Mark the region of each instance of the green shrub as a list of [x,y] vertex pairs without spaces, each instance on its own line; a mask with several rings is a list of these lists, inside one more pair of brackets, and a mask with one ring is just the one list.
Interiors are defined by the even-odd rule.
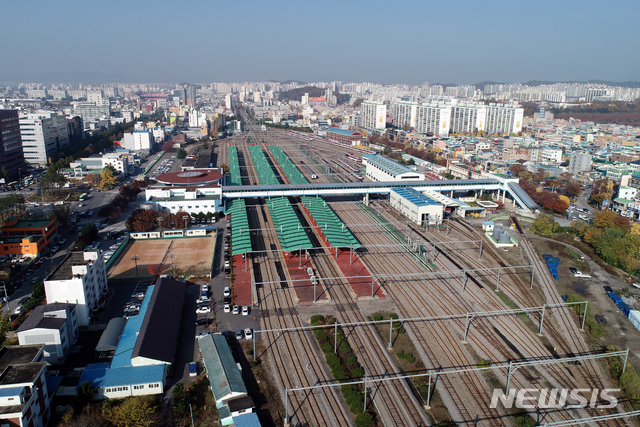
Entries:
[[353,378],[360,378],[364,376],[364,370],[362,367],[358,367],[356,368],[355,368],[350,371],[352,379]]
[[388,317],[391,319],[398,319],[398,315],[395,313],[389,313]]
[[338,355],[332,352],[327,354],[326,353],[325,358],[327,363],[330,368],[333,369],[333,366],[339,366],[340,364],[340,359]]
[[347,354],[352,352],[352,350],[348,343],[347,344],[346,339],[344,342],[343,340],[339,347],[341,352]]
[[628,369],[620,376],[620,385],[625,394],[632,400],[636,400],[640,399],[640,378],[635,371]]
[[481,359],[477,364],[477,368],[485,370],[488,370],[492,363],[492,361],[491,360]]
[[259,365],[260,361],[252,361],[250,362],[249,363],[250,367],[253,368],[257,367]]
[[374,418],[372,414],[368,412],[362,412],[356,416],[355,421],[356,427],[369,427],[374,425]]
[[326,354],[328,353],[332,353],[334,352],[334,348],[332,344],[328,342],[324,342],[324,343],[320,345],[321,350]]
[[355,356],[352,356],[345,359],[345,363],[348,367],[349,366],[359,365]]
[[246,354],[250,356],[254,354],[253,350],[252,349],[248,349],[246,352]]
[[332,325],[337,322],[336,321],[335,317],[328,317],[325,322],[325,323],[329,325]]
[[382,316],[380,315],[374,315],[373,318],[374,321],[380,321],[382,320]]
[[334,378],[338,381],[343,381],[348,379],[348,377],[347,373],[343,367],[342,366],[338,366],[334,368],[336,369],[332,369],[332,371]]
[[521,415],[516,415],[514,419],[515,425],[517,427],[534,427],[536,424],[535,420],[529,415],[527,414],[519,414]]
[[313,332],[317,340],[320,341],[324,339],[327,339],[327,335],[325,331],[322,329],[317,328],[319,329],[314,329]]
[[402,327],[400,327],[396,329],[396,333],[399,335],[404,334],[406,331],[406,329]]
[[324,316],[320,315],[313,315],[310,320],[311,324],[314,325],[319,325],[324,320]]

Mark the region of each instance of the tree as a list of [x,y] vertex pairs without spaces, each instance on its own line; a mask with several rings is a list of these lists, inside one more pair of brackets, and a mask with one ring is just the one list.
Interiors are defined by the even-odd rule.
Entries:
[[216,129],[214,129],[212,133],[212,137],[215,139],[218,139],[219,137],[219,131]]
[[44,191],[50,191],[55,188],[65,184],[67,180],[64,176],[59,174],[55,168],[49,167],[45,175],[41,178],[37,185]]
[[164,268],[163,264],[151,264],[148,268],[148,272],[152,275],[157,278],[158,277],[163,273],[164,269]]
[[593,224],[598,227],[605,228],[615,228],[616,224],[616,218],[619,216],[615,212],[611,211],[603,211],[596,214],[594,218]]
[[580,195],[582,191],[580,185],[574,183],[570,183],[565,185],[564,190],[565,194],[570,197],[576,197]]
[[96,186],[99,185],[100,181],[100,175],[96,173],[91,173],[93,174],[86,175],[84,179],[85,182],[92,186]]
[[8,182],[10,179],[10,173],[7,167],[5,166],[4,165],[0,171],[1,176],[5,179],[5,182]]
[[149,231],[153,229],[156,223],[156,219],[158,216],[158,212],[156,211],[144,209],[136,209],[131,213],[130,217],[126,220],[125,225],[129,231],[140,232],[145,232]]
[[146,397],[139,396],[125,399],[118,404],[105,405],[102,412],[105,419],[117,427],[150,427],[158,422],[158,416],[153,397]]
[[201,149],[206,150],[209,148],[209,145],[207,141],[203,141],[201,145]]
[[81,232],[81,236],[85,236],[89,237],[92,241],[96,239],[99,231],[97,225],[92,222],[87,224],[82,228]]
[[100,189],[105,190],[109,189],[115,183],[117,179],[114,174],[113,168],[108,165],[103,169],[100,180]]
[[88,381],[84,381],[79,385],[77,393],[78,401],[78,405],[80,409],[84,408],[88,404],[89,404],[97,392],[97,389],[91,385]]
[[185,149],[181,147],[178,151],[176,155],[177,159],[182,159],[186,158],[187,154],[186,150]]
[[533,224],[532,228],[538,233],[543,234],[549,234],[553,233],[559,229],[559,225],[550,215],[540,214],[536,217],[536,221]]

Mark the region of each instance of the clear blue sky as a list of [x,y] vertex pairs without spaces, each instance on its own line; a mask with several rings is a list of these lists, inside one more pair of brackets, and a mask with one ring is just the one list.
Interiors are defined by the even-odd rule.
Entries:
[[640,27],[637,22],[640,5],[637,0],[488,1],[370,0],[314,1],[148,0],[40,0],[4,0],[2,7],[2,24],[0,28],[0,80],[37,78],[46,73],[104,73],[122,82],[191,82],[287,80],[398,83],[419,84],[423,81],[468,84],[489,80],[505,82],[585,80],[596,79],[617,81],[640,80]]

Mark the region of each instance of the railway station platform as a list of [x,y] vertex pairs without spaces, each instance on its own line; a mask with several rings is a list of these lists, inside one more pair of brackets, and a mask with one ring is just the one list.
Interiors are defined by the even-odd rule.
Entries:
[[251,269],[247,270],[245,263],[242,259],[242,255],[235,255],[232,257],[233,261],[233,274],[234,278],[233,283],[233,290],[235,298],[234,303],[241,306],[252,306],[252,292],[251,288],[252,284],[252,280]]
[[[310,277],[307,273],[307,268],[313,268],[310,257],[307,260],[303,251],[301,260],[298,253],[293,253],[285,254],[285,264],[293,284],[294,290],[300,306],[310,306],[314,304],[314,286],[311,282]],[[315,302],[328,302],[328,296],[322,284],[318,283],[315,287]],[[305,281],[298,281],[303,279]]]

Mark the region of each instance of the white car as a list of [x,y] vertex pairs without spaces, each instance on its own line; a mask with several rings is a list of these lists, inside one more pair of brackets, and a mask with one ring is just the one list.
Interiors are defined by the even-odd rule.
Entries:
[[229,313],[231,312],[231,308],[229,304],[224,304],[224,309],[223,307],[224,313]]
[[200,306],[196,311],[197,315],[198,314],[210,313],[211,312],[211,308],[208,306]]
[[243,306],[242,309],[242,314],[243,316],[247,316],[249,313],[249,307],[247,306]]
[[197,305],[198,304],[206,303],[211,301],[211,299],[207,297],[203,297],[196,300]]
[[197,334],[196,334],[195,338],[199,340],[200,339],[205,337],[206,336],[211,334],[211,332],[205,331],[206,332],[201,332]]
[[232,314],[236,315],[239,314],[240,314],[240,306],[236,305],[234,305],[232,310]]
[[245,338],[248,340],[251,340],[253,338],[252,329],[250,328],[246,328],[244,331]]
[[209,290],[209,289],[208,285],[202,285],[202,291],[204,292],[208,292]]
[[230,289],[229,287],[225,287],[223,291],[223,296],[226,297],[230,296]]

